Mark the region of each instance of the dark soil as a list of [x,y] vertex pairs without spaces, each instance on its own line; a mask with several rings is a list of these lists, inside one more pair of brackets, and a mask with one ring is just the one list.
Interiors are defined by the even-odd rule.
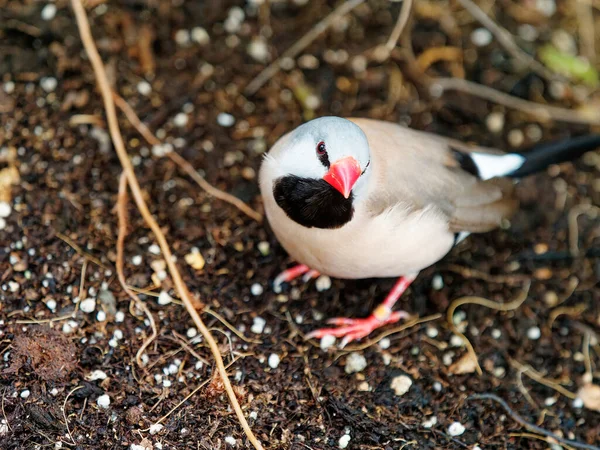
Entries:
[[[268,229],[229,205],[209,197],[168,158],[158,156],[122,115],[121,128],[151,209],[168,238],[190,290],[246,337],[243,341],[209,313],[203,316],[221,347],[243,407],[253,430],[267,449],[336,449],[343,434],[350,434],[349,449],[489,449],[548,448],[550,444],[533,438],[495,402],[467,399],[472,393],[496,393],[528,421],[582,443],[600,445],[600,414],[519,372],[517,364],[528,365],[574,394],[584,384],[588,351],[585,337],[590,335],[589,358],[594,377],[599,377],[600,290],[599,215],[579,217],[579,258],[569,252],[569,215],[580,204],[600,205],[599,154],[553,168],[520,184],[521,210],[505,229],[470,237],[441,262],[422,273],[404,298],[401,307],[421,316],[443,313],[436,321],[409,329],[358,352],[368,363],[359,373],[345,373],[348,351],[319,349],[318,343],[305,341],[301,336],[334,316],[364,317],[384,297],[394,280],[333,281],[332,288],[318,293],[314,283],[294,283],[277,296],[269,285],[278,272],[292,263]],[[175,296],[170,279],[160,280],[154,238],[130,202],[130,232],[126,240],[126,275],[130,286],[153,291],[142,295],[158,323],[159,337],[148,349],[146,367],[138,368],[134,356],[151,329],[120,287],[115,275],[117,220],[114,207],[121,168],[107,133],[103,107],[68,1],[58,0],[55,18],[42,20],[45,1],[3,0],[0,6],[0,172],[16,167],[20,177],[11,190],[0,183],[0,199],[13,207],[0,234],[0,348],[2,353],[0,449],[66,448],[87,449],[217,449],[250,447],[214,374],[210,351],[198,337],[189,344],[209,364],[202,363],[180,344],[193,335],[191,319],[178,301],[163,306],[156,301],[161,290]],[[335,2],[316,0],[307,5],[284,1],[254,7],[243,1],[98,0],[88,11],[95,39],[115,87],[148,126],[214,184],[262,210],[256,179],[262,153],[282,135],[312,116],[333,115],[379,118],[502,149],[525,148],[540,141],[590,132],[590,127],[537,120],[466,94],[451,93],[431,98],[424,76],[399,46],[385,63],[370,62],[365,69],[358,57],[387,40],[402,4],[385,0],[369,0],[309,46],[301,57],[294,68],[281,71],[252,97],[242,94],[248,82],[335,7]],[[463,62],[438,62],[426,70],[428,77],[456,75],[456,64],[464,68],[465,78],[529,100],[568,108],[598,104],[596,91],[567,84],[561,99],[551,96],[550,83],[517,66],[496,41],[482,47],[473,46],[470,33],[479,26],[457,3],[419,3],[406,36],[417,56],[430,47],[455,46],[462,50]],[[458,309],[484,372],[453,375],[449,367],[466,354],[446,324],[445,312],[453,299],[470,294],[505,303],[518,296],[526,283],[486,280],[449,271],[450,263],[493,275],[521,275],[532,283],[528,298],[517,311],[499,312],[472,304]],[[533,42],[517,41],[532,53],[560,28],[577,35],[577,19],[566,2],[547,20],[530,6],[509,2],[486,3],[486,11],[516,36],[526,19],[540,36]],[[247,45],[260,34],[265,37],[269,61],[259,62],[248,54]],[[211,42],[184,44],[181,32],[198,26],[207,30]],[[204,381],[213,380],[172,413],[154,435],[148,429]],[[242,7],[247,15],[234,33],[225,25],[232,6]],[[203,270],[193,270],[183,259],[196,246],[207,261]],[[390,386],[400,374],[413,380],[408,392],[398,397]],[[485,122],[491,112],[505,113],[505,126],[490,133]],[[321,101],[315,111],[306,106],[303,90],[308,89]],[[217,119],[220,113],[233,114],[235,125],[223,128]],[[267,321],[261,335],[250,331],[256,317]],[[452,437],[448,430],[454,421],[464,425],[465,433]],[[83,299],[96,299],[94,312],[82,312]],[[273,353],[282,360],[275,369],[268,362]],[[108,409],[97,405],[104,394],[110,398]],[[265,289],[259,296],[250,292],[255,282]]]

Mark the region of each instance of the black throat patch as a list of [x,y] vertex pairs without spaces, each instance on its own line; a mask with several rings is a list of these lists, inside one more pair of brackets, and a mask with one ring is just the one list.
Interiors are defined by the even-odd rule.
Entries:
[[287,175],[275,180],[273,190],[274,197],[277,203],[291,219],[303,226],[327,229],[339,228],[351,220],[354,210],[352,203],[353,199],[352,193],[348,199],[325,181],[320,179],[303,178],[292,175]]

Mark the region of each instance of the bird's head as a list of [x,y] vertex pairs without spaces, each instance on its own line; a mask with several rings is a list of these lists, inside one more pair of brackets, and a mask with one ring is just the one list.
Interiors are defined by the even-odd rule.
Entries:
[[367,138],[361,129],[351,121],[337,117],[322,117],[303,124],[290,133],[284,144],[273,155],[269,155],[277,166],[279,175],[273,179],[273,193],[277,203],[291,219],[304,226],[322,228],[338,228],[350,221],[354,211],[353,203],[360,200],[365,191],[370,163],[370,152]]

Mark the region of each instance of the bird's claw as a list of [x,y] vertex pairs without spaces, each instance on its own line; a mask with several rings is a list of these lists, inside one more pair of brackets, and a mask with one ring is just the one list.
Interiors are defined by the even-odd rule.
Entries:
[[313,331],[306,336],[307,339],[316,338],[320,339],[328,334],[337,338],[343,338],[340,344],[340,348],[344,347],[349,343],[353,341],[359,340],[367,336],[376,329],[387,324],[395,323],[402,319],[410,317],[405,311],[392,312],[389,317],[384,320],[379,320],[373,315],[366,318],[353,319],[341,317],[331,319],[327,321],[330,324],[337,326],[337,328],[322,328]]

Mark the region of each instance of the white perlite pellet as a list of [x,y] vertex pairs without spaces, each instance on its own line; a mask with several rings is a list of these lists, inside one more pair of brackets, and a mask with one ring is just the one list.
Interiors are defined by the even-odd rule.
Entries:
[[6,202],[2,201],[0,201],[0,218],[5,218],[9,216],[11,214],[12,208],[10,204]]
[[348,447],[349,443],[350,443],[351,437],[349,434],[343,434],[345,435],[341,436],[338,442],[338,446],[340,449],[344,449]]
[[268,359],[268,365],[273,369],[277,368],[279,366],[281,359],[280,361],[280,356],[277,354],[271,354]]
[[104,395],[99,396],[97,400],[97,405],[100,407],[105,409],[109,407],[111,402],[110,397],[106,394],[102,394]]
[[346,359],[345,372],[348,374],[359,372],[365,369],[367,365],[366,358],[362,354],[353,352]]
[[80,310],[85,313],[91,313],[95,310],[96,306],[96,300],[92,298],[87,298],[80,303]]
[[325,335],[321,338],[320,342],[320,346],[321,350],[325,351],[326,350],[334,345],[336,341],[336,338],[332,335]]
[[256,334],[261,334],[264,330],[266,324],[266,320],[261,317],[255,317],[253,320],[253,324],[251,327],[251,332],[255,333]]
[[412,380],[408,376],[404,375],[400,375],[392,379],[390,387],[394,392],[396,396],[401,396],[407,393],[412,385]]
[[463,434],[465,430],[465,427],[459,422],[453,422],[448,428],[448,433],[452,436],[459,436]]
[[50,21],[51,20],[55,17],[57,12],[57,8],[55,4],[50,3],[46,5],[45,5],[41,12],[41,18],[46,21]]

